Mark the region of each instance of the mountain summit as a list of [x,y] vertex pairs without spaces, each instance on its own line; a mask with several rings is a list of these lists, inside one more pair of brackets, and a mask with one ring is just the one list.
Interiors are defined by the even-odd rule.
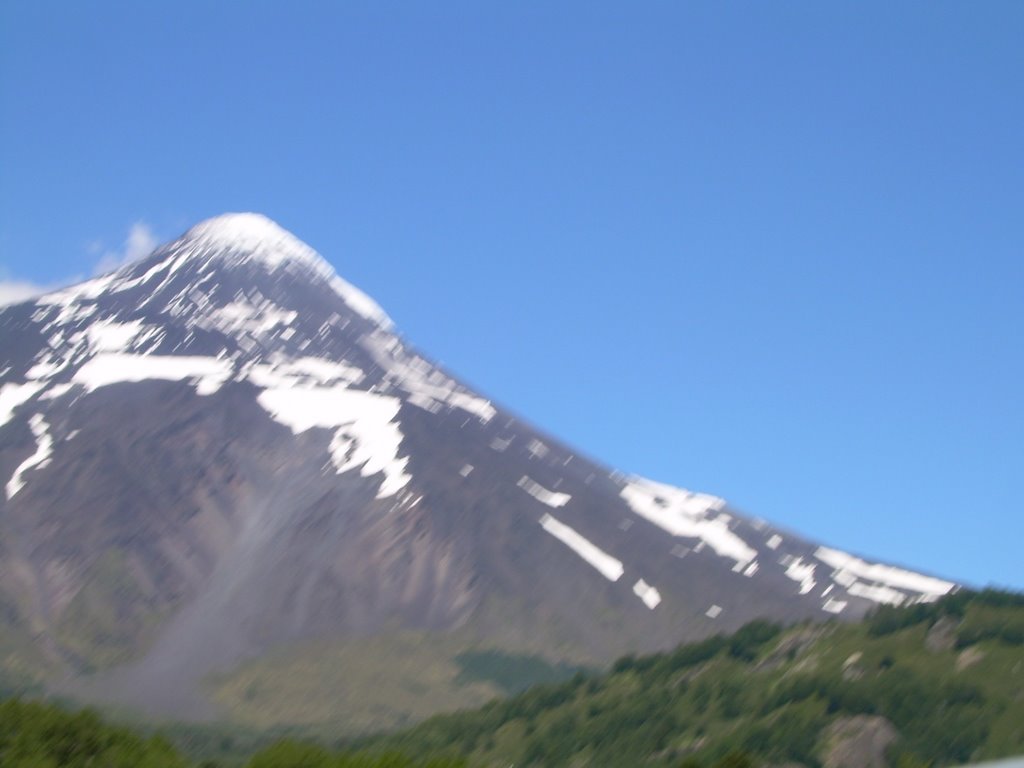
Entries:
[[[0,664],[8,677],[29,675],[83,695],[136,704],[181,717],[213,717],[231,696],[215,684],[271,659],[308,658],[312,648],[382,648],[411,633],[448,665],[469,650],[530,655],[550,662],[601,663],[623,653],[655,649],[736,627],[756,617],[784,620],[858,617],[874,605],[933,600],[955,588],[952,583],[819,546],[732,509],[724,499],[633,477],[600,465],[503,410],[408,345],[376,302],[342,279],[315,251],[262,215],[228,214],[203,222],[149,256],[107,275],[0,310],[0,610]],[[249,685],[245,701],[267,697]],[[384,672],[405,683],[397,663]]]
[[267,217],[256,213],[228,213],[203,221],[188,231],[178,242],[193,244],[199,250],[221,255],[238,254],[245,258],[258,258],[273,266],[290,261],[306,264],[320,271],[333,271],[327,263],[311,248]]

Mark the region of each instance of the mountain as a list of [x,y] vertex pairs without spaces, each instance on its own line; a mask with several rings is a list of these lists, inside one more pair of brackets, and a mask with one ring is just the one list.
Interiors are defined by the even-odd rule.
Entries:
[[818,545],[732,509],[724,499],[630,476],[601,465],[501,408],[411,347],[376,302],[339,277],[315,251],[261,215],[229,214],[203,222],[142,260],[108,274],[0,311],[0,520],[0,662],[8,678],[42,680],[62,691],[180,717],[201,719],[227,714],[254,722],[311,721],[360,712],[368,727],[488,699],[497,689],[461,677],[467,652],[497,652],[551,664],[602,664],[626,652],[657,650],[740,626],[757,616],[779,621],[857,618],[876,605],[935,601],[955,584]]

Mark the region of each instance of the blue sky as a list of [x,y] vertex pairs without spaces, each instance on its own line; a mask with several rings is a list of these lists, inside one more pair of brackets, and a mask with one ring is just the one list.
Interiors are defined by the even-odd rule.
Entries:
[[842,548],[970,582],[1024,586],[1024,396],[1024,93],[1024,3],[786,3],[62,3],[9,0],[0,7],[0,297],[85,276],[222,211],[263,211],[322,252],[343,276],[376,298],[413,342],[490,396],[597,458],[628,471],[725,496],[739,508]]

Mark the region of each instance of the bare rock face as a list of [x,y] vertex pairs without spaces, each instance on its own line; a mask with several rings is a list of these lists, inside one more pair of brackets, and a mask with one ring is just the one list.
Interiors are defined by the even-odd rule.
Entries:
[[976,646],[969,646],[958,654],[956,662],[956,671],[960,672],[980,662],[985,656],[985,652]]
[[954,648],[956,641],[956,630],[958,623],[953,616],[942,616],[930,628],[926,636],[925,645],[930,652],[936,653],[949,651]]
[[858,716],[840,718],[830,725],[826,734],[826,746],[823,765],[827,768],[884,768],[888,765],[887,754],[888,748],[898,740],[899,734],[890,722],[883,717],[862,715]]
[[842,675],[844,680],[851,681],[860,679],[865,675],[865,670],[860,662],[863,656],[862,652],[858,651],[849,656],[844,662],[842,666]]
[[758,668],[764,670],[775,669],[790,661],[800,659],[816,641],[820,639],[829,630],[825,627],[819,626],[812,626],[790,633],[786,633],[773,650],[758,664]]
[[0,311],[0,645],[5,649],[0,668],[33,669],[77,691],[155,707],[175,716],[206,716],[199,682],[242,661],[313,639],[365,637],[398,630],[464,634],[477,644],[596,662],[737,628],[755,617],[778,620],[856,618],[876,604],[935,599],[954,584],[822,547],[737,512],[724,499],[622,474],[595,462],[517,418],[464,384],[407,343],[378,305],[343,279],[314,250],[262,216],[234,213],[202,223],[146,258],[112,273]]

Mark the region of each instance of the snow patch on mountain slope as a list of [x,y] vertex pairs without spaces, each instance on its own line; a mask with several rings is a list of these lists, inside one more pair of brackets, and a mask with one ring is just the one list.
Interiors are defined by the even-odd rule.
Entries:
[[44,357],[38,358],[34,365],[26,372],[25,377],[30,380],[44,380],[52,378],[67,366],[70,361],[69,359],[62,360],[58,357],[44,353]]
[[558,508],[563,506],[571,500],[571,494],[550,491],[534,481],[525,475],[518,481],[517,485],[532,496],[543,503],[553,508]]
[[143,332],[144,324],[138,320],[124,323],[120,323],[113,320],[94,321],[88,328],[86,332],[90,349],[96,352],[121,352],[127,350],[135,339]]
[[648,585],[642,578],[634,584],[633,591],[644,603],[651,610],[655,609],[661,602],[661,596],[658,590],[652,586]]
[[421,357],[407,351],[399,338],[390,333],[376,332],[362,339],[360,343],[374,361],[385,373],[384,379],[387,384],[407,393],[411,404],[436,413],[442,406],[459,409],[477,417],[483,424],[488,422],[498,413],[490,401],[474,395]]
[[159,326],[147,325],[137,320],[123,323],[110,319],[94,320],[82,330],[70,331],[66,328],[48,325],[52,332],[47,341],[47,345],[36,357],[33,365],[25,374],[27,379],[48,382],[67,368],[80,363],[96,353],[121,353],[138,351],[149,341],[162,335],[163,331]]
[[810,593],[814,588],[816,584],[815,577],[815,565],[812,563],[804,563],[801,557],[797,557],[785,556],[782,560],[782,564],[787,566],[785,573],[786,577],[800,584],[799,594],[804,595]]
[[374,322],[382,328],[389,330],[393,327],[393,323],[380,306],[362,291],[338,276],[333,276],[330,281],[330,286],[345,302],[349,307],[362,316]]
[[47,388],[39,397],[40,400],[45,400],[50,401],[59,399],[70,392],[75,387],[70,383],[64,383],[62,384],[54,384]]
[[[948,593],[956,587],[954,583],[891,566],[870,563],[838,550],[819,546],[813,555],[834,569],[832,576],[834,581],[843,585],[849,593],[879,602],[901,604],[908,596],[894,589],[919,593],[922,601],[930,601]],[[873,582],[869,584],[860,581]]]
[[874,602],[898,606],[902,604],[908,599],[908,595],[900,591],[884,585],[866,583],[855,581],[846,588],[848,594],[865,598]]
[[283,357],[274,357],[268,362],[255,363],[245,369],[244,376],[256,386],[267,388],[276,388],[307,385],[312,383],[323,385],[341,382],[354,385],[363,381],[365,374],[359,368],[345,363],[310,357],[289,358]]
[[44,388],[43,384],[36,382],[27,382],[23,384],[7,383],[0,390],[0,427],[12,419],[15,410],[30,399],[37,393]]
[[531,439],[527,446],[527,450],[534,459],[541,459],[548,455],[550,449],[541,441],[537,439]]
[[34,414],[29,420],[29,425],[37,442],[37,447],[34,453],[23,461],[16,469],[12,477],[6,485],[6,496],[9,501],[25,484],[23,476],[26,471],[36,468],[42,468],[49,465],[52,453],[53,441],[49,433],[48,427],[42,415]]
[[408,457],[399,457],[399,451],[403,437],[396,418],[402,402],[396,398],[337,386],[333,387],[295,387],[268,389],[258,394],[257,401],[275,420],[289,427],[295,435],[313,428],[335,429],[330,448],[332,461],[339,474],[358,467],[363,477],[382,472],[384,476],[377,498],[392,496],[408,484],[412,477],[405,472]]
[[278,326],[287,327],[296,320],[298,312],[282,309],[266,298],[255,304],[245,298],[241,298],[211,311],[197,320],[196,325],[208,330],[216,330],[228,336],[241,332],[253,335],[261,335],[271,332]]
[[673,535],[681,537],[696,538],[710,546],[719,556],[734,559],[740,571],[756,558],[757,552],[728,527],[728,521],[719,517],[711,518],[708,513],[716,512],[724,506],[724,500],[705,494],[696,493],[633,476],[621,490],[620,494],[634,512]]
[[82,365],[73,376],[73,381],[84,386],[90,392],[102,387],[121,382],[136,382],[153,379],[177,381],[189,379],[195,382],[197,394],[204,395],[215,393],[232,374],[232,365],[228,360],[206,357],[135,355],[116,353],[103,353],[95,356]]
[[168,276],[182,266],[187,259],[183,254],[177,258],[165,258],[152,265],[148,270],[137,277],[133,278],[122,277],[116,280],[111,286],[111,293],[119,293],[136,288],[147,283],[154,277],[162,272],[168,272]]
[[835,614],[840,614],[848,606],[846,601],[830,598],[826,598],[822,606],[822,610]]
[[624,569],[623,563],[602,550],[569,526],[559,521],[550,515],[545,513],[539,522],[545,530],[560,541],[565,544],[610,581],[615,582],[623,575]]
[[95,278],[49,293],[37,298],[35,302],[38,307],[54,308],[58,310],[52,322],[63,323],[73,320],[81,320],[95,312],[96,307],[92,305],[82,306],[82,302],[89,301],[94,301],[108,291],[117,281],[116,273]]

